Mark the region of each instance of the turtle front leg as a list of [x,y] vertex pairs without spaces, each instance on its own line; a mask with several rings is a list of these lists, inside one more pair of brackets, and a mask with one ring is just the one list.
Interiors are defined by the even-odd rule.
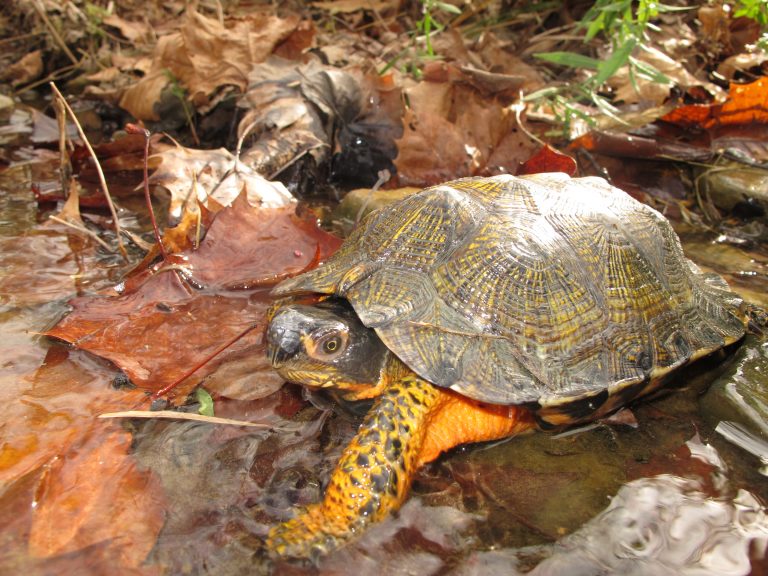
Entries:
[[331,478],[322,502],[311,506],[297,517],[273,528],[267,538],[267,547],[272,555],[280,557],[319,557],[337,548],[350,538],[361,533],[370,523],[380,520],[399,507],[406,498],[414,473],[421,465],[434,459],[443,451],[463,443],[503,438],[533,426],[533,420],[524,408],[493,406],[476,402],[432,385],[411,374],[388,385],[365,418],[358,433],[344,452]]
[[347,539],[362,532],[367,525],[384,517],[391,511],[398,508],[406,496],[418,461],[426,430],[425,421],[444,401],[444,396],[439,389],[415,377],[407,377],[386,387],[365,418],[358,433],[343,453],[333,473],[322,502],[309,507],[297,517],[273,528],[268,535],[267,546],[272,555],[294,557],[318,557],[338,547]]

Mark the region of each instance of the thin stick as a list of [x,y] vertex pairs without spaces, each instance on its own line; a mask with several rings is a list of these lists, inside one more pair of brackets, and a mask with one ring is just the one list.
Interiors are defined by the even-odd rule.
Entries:
[[127,132],[131,134],[141,134],[144,138],[143,173],[143,183],[145,200],[151,221],[156,242],[157,242],[163,261],[167,263],[168,255],[163,244],[162,240],[156,220],[154,210],[152,205],[148,181],[148,157],[149,153],[150,131],[138,125],[129,123],[125,127]]
[[200,414],[180,412],[170,410],[156,411],[146,411],[133,410],[129,411],[124,411],[100,414],[98,419],[127,418],[160,419],[186,420],[215,424],[219,424],[265,428],[271,428],[269,425],[265,424],[218,417],[205,416]]
[[75,66],[79,65],[79,62],[70,50],[63,39],[48,18],[44,8],[40,0],[34,0],[32,3],[34,8],[43,21],[56,42],[72,63]]
[[16,96],[20,95],[41,85],[51,82],[64,76],[78,67],[74,65],[67,65],[49,74],[44,78],[35,81],[20,88],[14,90],[13,94]]
[[526,107],[523,101],[522,93],[517,102],[513,106],[516,120],[517,124],[524,133],[532,140],[538,143],[539,145],[544,146],[547,144],[534,134],[528,130],[522,117],[522,113]]
[[80,124],[73,111],[66,100],[52,81],[50,85],[57,97],[61,100],[74,123],[80,136],[94,161],[101,187],[106,199],[114,221],[116,237],[119,249],[124,259],[128,259],[127,252],[123,243],[119,220],[116,209],[110,195],[104,174],[97,157]]
[[70,157],[67,148],[67,141],[68,141],[66,124],[67,112],[61,100],[57,98],[53,100],[59,132],[59,154],[60,174],[62,190],[71,190],[72,180],[72,169],[70,161]]
[[243,337],[249,332],[263,325],[261,321],[249,326],[244,330],[223,344],[201,362],[194,366],[180,377],[170,384],[167,385],[151,395],[151,399],[155,400],[165,395],[176,387],[184,380],[190,376],[236,342]]
[[49,218],[50,219],[69,227],[88,236],[94,240],[107,250],[112,252],[112,248],[92,231],[84,227],[82,227],[76,224],[63,219],[55,215],[50,215]]
[[0,39],[0,46],[1,46],[7,43],[11,43],[42,35],[45,33],[43,32],[33,32],[31,33],[21,34],[16,36]]

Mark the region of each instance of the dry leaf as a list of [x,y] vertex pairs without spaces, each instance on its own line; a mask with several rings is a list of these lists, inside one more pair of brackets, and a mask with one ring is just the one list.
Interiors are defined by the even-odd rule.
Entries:
[[117,28],[123,36],[135,44],[147,41],[152,38],[153,28],[147,22],[135,21],[128,21],[115,14],[109,14],[103,20],[104,24]]
[[694,87],[702,87],[710,94],[715,101],[722,101],[725,97],[723,90],[718,86],[710,82],[702,81],[690,74],[682,64],[656,48],[651,46],[647,46],[637,54],[636,59],[653,67],[669,79],[670,83],[666,84],[634,74],[630,75],[629,67],[625,66],[620,69],[608,80],[608,84],[615,90],[616,100],[629,104],[644,101],[657,105],[661,105],[668,99],[673,88],[678,87],[686,91]]
[[43,73],[42,50],[35,50],[25,55],[16,63],[8,67],[2,75],[3,78],[10,80],[14,86],[28,83],[38,78]]
[[[211,104],[214,93],[223,88],[229,86],[243,92],[247,85],[247,76],[254,64],[262,61],[273,52],[277,45],[286,40],[299,25],[298,16],[289,16],[285,19],[258,13],[228,20],[224,24],[191,10],[186,13],[179,31],[160,37],[157,44],[151,71],[146,77],[125,90],[120,103],[138,119],[159,120],[155,110],[162,89],[172,78],[187,90],[189,100],[198,108],[204,110]],[[305,42],[311,41],[303,30]]]
[[219,204],[225,206],[229,205],[244,191],[250,205],[268,208],[275,208],[289,205],[296,201],[282,183],[269,181],[244,163],[237,161],[230,152],[222,148],[215,150],[198,150],[175,145],[156,144],[152,158],[161,162],[149,180],[151,185],[161,186],[171,193],[170,217],[174,222],[182,219],[185,211],[197,212],[198,203],[208,206],[209,197]]
[[410,106],[403,121],[403,137],[397,141],[398,155],[395,161],[400,185],[424,186],[466,176],[495,174],[505,172],[514,173],[520,163],[529,157],[539,146],[518,129],[516,118],[505,97],[488,97],[469,84],[470,80],[459,70],[445,64],[443,76],[438,76],[434,68],[430,73],[430,78],[446,78],[441,82],[422,82],[406,92]]

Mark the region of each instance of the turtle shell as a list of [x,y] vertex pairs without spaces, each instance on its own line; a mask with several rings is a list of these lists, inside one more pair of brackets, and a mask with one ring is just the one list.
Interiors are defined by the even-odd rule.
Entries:
[[333,294],[347,299],[366,326],[374,328],[387,347],[424,379],[477,400],[500,404],[536,403],[552,407],[589,399],[589,411],[596,410],[591,398],[636,395],[674,369],[743,337],[747,320],[740,301],[720,276],[703,273],[685,257],[678,238],[665,217],[598,177],[572,178],[555,172],[522,177],[504,176],[464,179],[429,188],[369,215],[332,258],[316,269],[281,283],[274,292],[283,295],[305,292]]

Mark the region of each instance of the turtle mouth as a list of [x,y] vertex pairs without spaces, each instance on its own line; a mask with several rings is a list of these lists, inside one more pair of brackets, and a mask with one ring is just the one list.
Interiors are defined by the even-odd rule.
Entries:
[[364,394],[373,388],[372,384],[350,381],[331,374],[327,371],[313,370],[303,370],[291,369],[289,370],[278,370],[279,374],[288,381],[310,388],[316,389],[337,390],[355,395],[362,393]]
[[314,388],[344,388],[345,386],[336,379],[331,376],[327,371],[299,370],[294,369],[282,370],[278,369],[278,372],[288,381]]

